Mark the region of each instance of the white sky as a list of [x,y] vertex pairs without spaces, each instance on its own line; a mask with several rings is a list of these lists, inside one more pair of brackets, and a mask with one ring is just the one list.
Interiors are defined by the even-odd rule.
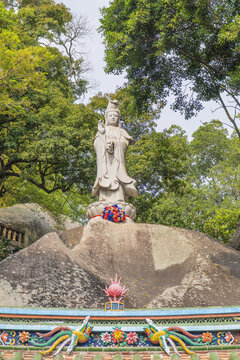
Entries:
[[[99,21],[100,15],[99,8],[109,5],[109,0],[59,0],[56,2],[62,2],[70,9],[73,14],[86,16],[89,26],[92,29],[90,37],[86,38],[85,44],[86,58],[88,60],[91,69],[86,76],[88,80],[89,80],[97,85],[90,90],[83,100],[85,102],[100,91],[104,93],[114,92],[117,86],[121,86],[124,81],[124,77],[120,75],[108,75],[104,73],[104,47],[101,36],[97,31],[97,29],[100,25]],[[169,106],[166,106],[161,113],[161,117],[158,123],[158,130],[160,131],[171,126],[171,124],[179,125],[186,131],[189,136],[200,126],[202,122],[207,122],[213,119],[217,119],[217,118],[223,122],[227,122],[223,110],[219,110],[213,113],[211,112],[217,108],[216,103],[207,103],[204,110],[199,113],[198,116],[189,120],[185,120],[183,116],[171,110]]]

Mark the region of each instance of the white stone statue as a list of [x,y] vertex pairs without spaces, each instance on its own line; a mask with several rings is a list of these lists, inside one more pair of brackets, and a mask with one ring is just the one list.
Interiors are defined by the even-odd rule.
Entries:
[[105,115],[106,120],[105,125],[100,120],[98,126],[98,131],[94,141],[94,145],[97,156],[97,175],[92,194],[98,196],[100,201],[126,201],[129,196],[138,196],[138,193],[136,189],[136,181],[127,175],[126,168],[126,153],[129,144],[133,144],[134,140],[125,130],[120,127],[120,112],[118,106],[118,102],[115,100],[109,102]]
[[126,171],[126,154],[128,146],[134,143],[133,139],[125,130],[120,127],[120,113],[117,100],[110,100],[105,115],[105,124],[100,120],[98,124],[98,131],[94,140],[94,145],[97,157],[97,174],[94,186],[93,187],[92,194],[98,196],[99,202],[90,205],[87,212],[89,218],[101,210],[98,204],[102,204],[101,208],[107,205],[117,204],[120,206],[132,216],[131,217],[135,216],[135,209],[131,204],[127,204],[126,201],[129,196],[135,197],[139,195],[136,186],[136,181],[130,177],[128,175]]

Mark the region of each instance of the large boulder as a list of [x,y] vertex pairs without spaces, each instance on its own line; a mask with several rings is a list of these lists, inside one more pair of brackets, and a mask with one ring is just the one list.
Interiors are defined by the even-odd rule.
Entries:
[[[22,245],[26,246],[31,244],[47,233],[55,231],[59,233],[70,230],[82,224],[76,222],[72,222],[68,217],[62,215],[61,221],[56,221],[52,214],[45,210],[37,204],[30,203],[28,204],[17,204],[13,206],[5,208],[0,208],[0,226],[3,233],[4,228],[9,229],[17,233],[21,233],[24,238],[24,241],[22,241]],[[72,244],[70,241],[69,245],[71,248]],[[67,244],[67,238],[66,240],[64,236],[65,242]]]
[[78,245],[78,244],[80,241],[83,233],[84,227],[83,225],[67,230],[63,231],[59,234],[60,238],[67,247],[71,249]]
[[[71,249],[66,247],[56,233],[47,234],[29,247],[4,260],[0,265],[0,305],[23,306],[68,307],[86,307],[90,308],[99,307],[103,308],[105,300],[102,288],[117,274],[122,278],[124,283],[129,290],[125,303],[128,308],[152,307],[228,306],[240,304],[240,253],[233,249],[201,233],[159,225],[141,224],[115,224],[100,218],[94,218],[83,228],[76,228],[69,236],[67,241],[72,246],[78,241],[78,245]],[[68,237],[65,232],[65,242]]]
[[240,221],[229,243],[229,246],[233,247],[235,249],[240,250]]
[[65,307],[70,308],[83,307],[100,307],[104,302],[104,295],[102,290],[104,283],[88,271],[81,268],[73,259],[70,251],[62,242],[56,233],[49,233],[30,246],[3,260],[0,264],[0,306],[29,307]]
[[8,229],[14,230],[18,233],[22,233],[25,238],[25,244],[31,244],[37,240],[45,234],[54,231],[49,221],[46,220],[46,219],[36,207],[32,206],[34,204],[18,204],[13,206],[5,208],[0,208],[0,225],[2,229],[5,227]]
[[240,304],[240,253],[229,247],[199,232],[159,225],[141,224],[115,224],[96,217],[85,226],[80,243],[72,251],[77,262],[84,268],[99,276],[105,283],[116,273],[124,279],[124,283],[130,289],[129,296],[136,307],[173,307],[231,305]]

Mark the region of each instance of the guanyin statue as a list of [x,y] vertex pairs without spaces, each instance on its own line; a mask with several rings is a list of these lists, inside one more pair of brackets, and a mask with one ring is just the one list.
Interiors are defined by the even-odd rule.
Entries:
[[94,186],[93,187],[92,194],[98,196],[99,202],[92,204],[88,207],[88,216],[89,218],[95,215],[107,205],[117,204],[125,210],[126,214],[129,213],[132,219],[135,215],[135,209],[131,204],[125,203],[129,196],[135,197],[138,196],[138,192],[136,188],[136,181],[129,176],[126,171],[126,154],[128,146],[134,143],[133,139],[120,125],[120,111],[116,100],[110,100],[105,114],[105,124],[100,120],[98,124],[98,131],[94,140],[94,145],[97,157],[97,174]]

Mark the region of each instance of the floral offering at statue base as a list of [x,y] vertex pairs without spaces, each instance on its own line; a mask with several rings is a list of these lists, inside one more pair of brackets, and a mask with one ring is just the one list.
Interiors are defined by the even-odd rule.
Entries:
[[121,222],[126,223],[132,223],[136,215],[136,210],[134,206],[132,204],[121,201],[112,202],[106,201],[99,201],[89,205],[87,209],[87,215],[88,219],[96,218],[99,217],[100,219],[106,207],[118,206],[125,214],[125,220]]
[[116,205],[110,206],[106,206],[103,211],[102,216],[103,219],[108,220],[114,222],[124,222],[126,218],[126,216],[124,210],[122,210],[122,208],[115,204]]

